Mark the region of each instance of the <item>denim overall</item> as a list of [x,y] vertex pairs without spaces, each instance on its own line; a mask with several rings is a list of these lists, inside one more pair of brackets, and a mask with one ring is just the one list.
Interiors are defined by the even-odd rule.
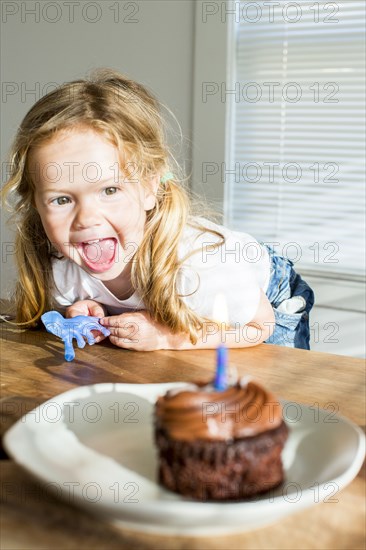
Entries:
[[[262,243],[267,248],[271,261],[270,281],[266,294],[273,308],[275,317],[275,329],[272,335],[265,343],[310,350],[310,336],[309,313],[313,306],[314,302],[314,292],[309,286],[293,268],[294,263],[290,260],[277,254],[270,246]],[[306,303],[304,309],[296,313],[287,313],[277,310],[278,306],[285,300],[295,296],[302,296]]]

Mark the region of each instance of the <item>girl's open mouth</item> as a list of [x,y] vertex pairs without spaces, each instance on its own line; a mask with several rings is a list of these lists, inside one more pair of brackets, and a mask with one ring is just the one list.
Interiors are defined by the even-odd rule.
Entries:
[[100,273],[109,270],[115,259],[117,244],[117,240],[114,238],[106,238],[104,239],[100,239],[79,243],[78,248],[84,262],[90,270]]

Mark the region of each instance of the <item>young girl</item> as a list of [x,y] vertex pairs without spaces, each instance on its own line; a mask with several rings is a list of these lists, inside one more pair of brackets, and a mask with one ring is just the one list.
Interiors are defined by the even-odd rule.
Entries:
[[[248,347],[264,342],[309,349],[309,313],[314,301],[313,292],[295,271],[291,261],[274,253],[272,249],[245,233],[235,232],[195,214],[193,202],[184,187],[180,171],[167,147],[159,103],[145,87],[112,70],[102,69],[94,72],[89,79],[67,83],[40,99],[26,115],[15,138],[10,157],[10,178],[2,192],[12,205],[17,226],[16,253],[18,280],[16,286],[17,322],[22,326],[36,326],[43,312],[57,308],[68,317],[79,315],[98,316],[111,333],[110,341],[118,347],[137,350],[214,348],[222,342],[229,347]],[[228,316],[227,323],[212,311],[215,298],[220,294],[225,296]],[[97,342],[104,338],[98,333]]]

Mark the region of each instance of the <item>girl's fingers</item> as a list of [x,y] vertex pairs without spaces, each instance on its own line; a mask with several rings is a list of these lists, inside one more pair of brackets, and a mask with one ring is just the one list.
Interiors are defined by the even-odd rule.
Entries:
[[66,318],[71,318],[79,315],[90,316],[94,316],[99,318],[104,317],[106,312],[101,304],[96,302],[92,300],[79,300],[72,305],[67,308],[65,313]]
[[91,316],[94,316],[99,318],[103,318],[105,314],[105,313],[102,307],[98,305],[95,305],[88,309]]
[[115,345],[122,348],[131,350],[135,349],[135,347],[131,341],[125,338],[120,337],[112,335],[109,338],[110,342]]
[[110,335],[114,336],[128,340],[133,339],[133,335],[131,330],[131,326],[127,326],[115,327],[109,327],[108,329],[108,333],[109,331]]
[[111,334],[128,336],[132,338],[138,333],[140,328],[138,323],[134,320],[128,320],[128,318],[123,318],[116,316],[112,317],[106,317],[99,320],[100,324],[107,328]]
[[96,336],[94,337],[95,343],[98,343],[106,339],[107,338],[99,333],[99,336]]
[[141,327],[139,325],[136,320],[136,314],[132,318],[127,314],[122,314],[118,316],[103,317],[105,318],[100,319],[100,324],[107,328],[110,332],[110,336],[109,339],[112,344],[127,349],[136,349],[139,344],[140,332]]
[[82,315],[86,315],[86,312],[84,311],[79,310],[71,307],[67,309],[65,315],[66,318],[71,318]]
[[100,324],[104,326],[109,328],[112,327],[117,327],[121,324],[121,320],[118,316],[106,317],[103,316],[100,320]]
[[124,328],[131,325],[136,324],[136,316],[132,317],[128,314],[122,314],[120,315],[113,316],[107,317],[102,317],[99,322],[104,326],[109,327]]

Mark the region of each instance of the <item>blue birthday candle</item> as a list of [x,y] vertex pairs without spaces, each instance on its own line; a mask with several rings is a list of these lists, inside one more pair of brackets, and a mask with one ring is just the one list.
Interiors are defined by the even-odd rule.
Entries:
[[218,391],[224,391],[227,387],[227,349],[225,345],[220,345],[217,349],[217,354],[216,356],[217,360],[216,365],[216,373],[214,383],[214,389]]
[[[217,347],[216,364],[216,374],[214,382],[214,389],[218,391],[222,391],[226,389],[228,384],[227,381],[227,349],[225,345],[221,344]],[[212,318],[219,323],[219,327],[220,329],[228,323],[228,312],[226,298],[223,293],[218,293],[214,299]]]

